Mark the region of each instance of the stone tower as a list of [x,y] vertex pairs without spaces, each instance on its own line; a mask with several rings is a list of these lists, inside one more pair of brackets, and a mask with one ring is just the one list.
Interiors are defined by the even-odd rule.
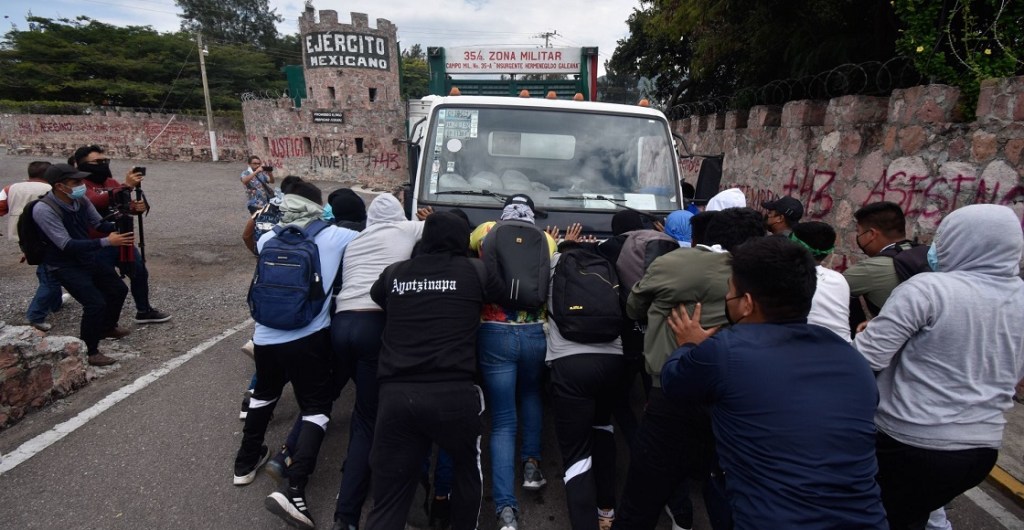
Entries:
[[309,4],[299,19],[305,93],[299,108],[289,99],[247,101],[242,107],[251,151],[282,170],[274,173],[279,177],[292,174],[315,179],[341,181],[381,189],[390,189],[408,180],[404,138],[405,105],[400,96],[399,83],[400,54],[397,45],[397,29],[389,20],[377,19],[375,28],[370,27],[367,14],[351,13],[351,24],[339,24],[337,12],[332,10],[315,11]]

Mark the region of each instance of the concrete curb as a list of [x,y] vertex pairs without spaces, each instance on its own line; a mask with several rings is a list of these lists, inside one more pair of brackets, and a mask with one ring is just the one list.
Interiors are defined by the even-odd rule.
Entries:
[[1024,507],[1024,485],[1001,467],[994,466],[987,479],[990,483],[996,486],[1011,497],[1019,506]]

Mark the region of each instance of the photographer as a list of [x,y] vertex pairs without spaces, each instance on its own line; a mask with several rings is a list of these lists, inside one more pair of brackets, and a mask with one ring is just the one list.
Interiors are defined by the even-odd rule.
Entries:
[[241,173],[240,179],[246,191],[248,199],[247,207],[251,215],[258,210],[266,206],[270,199],[274,197],[274,192],[270,185],[274,183],[273,172],[273,166],[268,165],[264,166],[258,156],[250,156],[248,162],[249,167]]
[[[145,168],[134,168],[126,173],[124,185],[111,176],[110,159],[105,153],[104,149],[97,145],[79,147],[68,162],[79,170],[89,175],[84,181],[86,188],[86,196],[103,218],[115,222],[118,226],[118,232],[133,231],[132,216],[140,216],[148,210],[146,202],[141,196],[141,186],[145,172]],[[112,247],[103,247],[98,256],[103,262],[112,266],[120,266],[124,274],[130,276],[131,292],[136,308],[135,323],[162,323],[170,320],[171,316],[152,307],[149,300],[148,272],[138,248],[133,247],[131,258],[123,261],[121,249]],[[90,237],[99,238],[105,235],[90,229]],[[132,191],[136,191],[136,200],[131,199]],[[141,242],[143,236],[140,223],[139,237]]]

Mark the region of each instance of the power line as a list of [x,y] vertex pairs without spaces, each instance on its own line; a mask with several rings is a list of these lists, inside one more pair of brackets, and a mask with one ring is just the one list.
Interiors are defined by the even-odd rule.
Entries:
[[169,90],[162,103],[160,107],[161,111],[163,110],[170,96],[173,91],[175,84],[181,76],[185,68],[188,64],[188,61],[190,58],[193,50],[190,46],[189,51],[176,77],[172,82]]

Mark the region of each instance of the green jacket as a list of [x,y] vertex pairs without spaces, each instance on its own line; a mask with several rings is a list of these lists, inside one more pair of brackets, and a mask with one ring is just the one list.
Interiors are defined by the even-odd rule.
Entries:
[[684,302],[691,315],[696,302],[702,303],[702,314],[701,323],[704,328],[726,325],[725,308],[725,299],[728,289],[728,280],[731,275],[730,257],[729,253],[717,253],[701,246],[693,248],[683,248],[668,253],[654,260],[641,280],[633,287],[628,298],[626,308],[628,317],[649,323],[644,338],[644,352],[647,370],[652,376],[654,386],[660,387],[660,372],[664,364],[677,347],[674,335],[668,325],[667,318],[673,308]]
[[899,283],[892,257],[880,255],[864,259],[842,273],[850,287],[851,297],[865,296],[870,303],[879,309],[883,306],[893,290]]

